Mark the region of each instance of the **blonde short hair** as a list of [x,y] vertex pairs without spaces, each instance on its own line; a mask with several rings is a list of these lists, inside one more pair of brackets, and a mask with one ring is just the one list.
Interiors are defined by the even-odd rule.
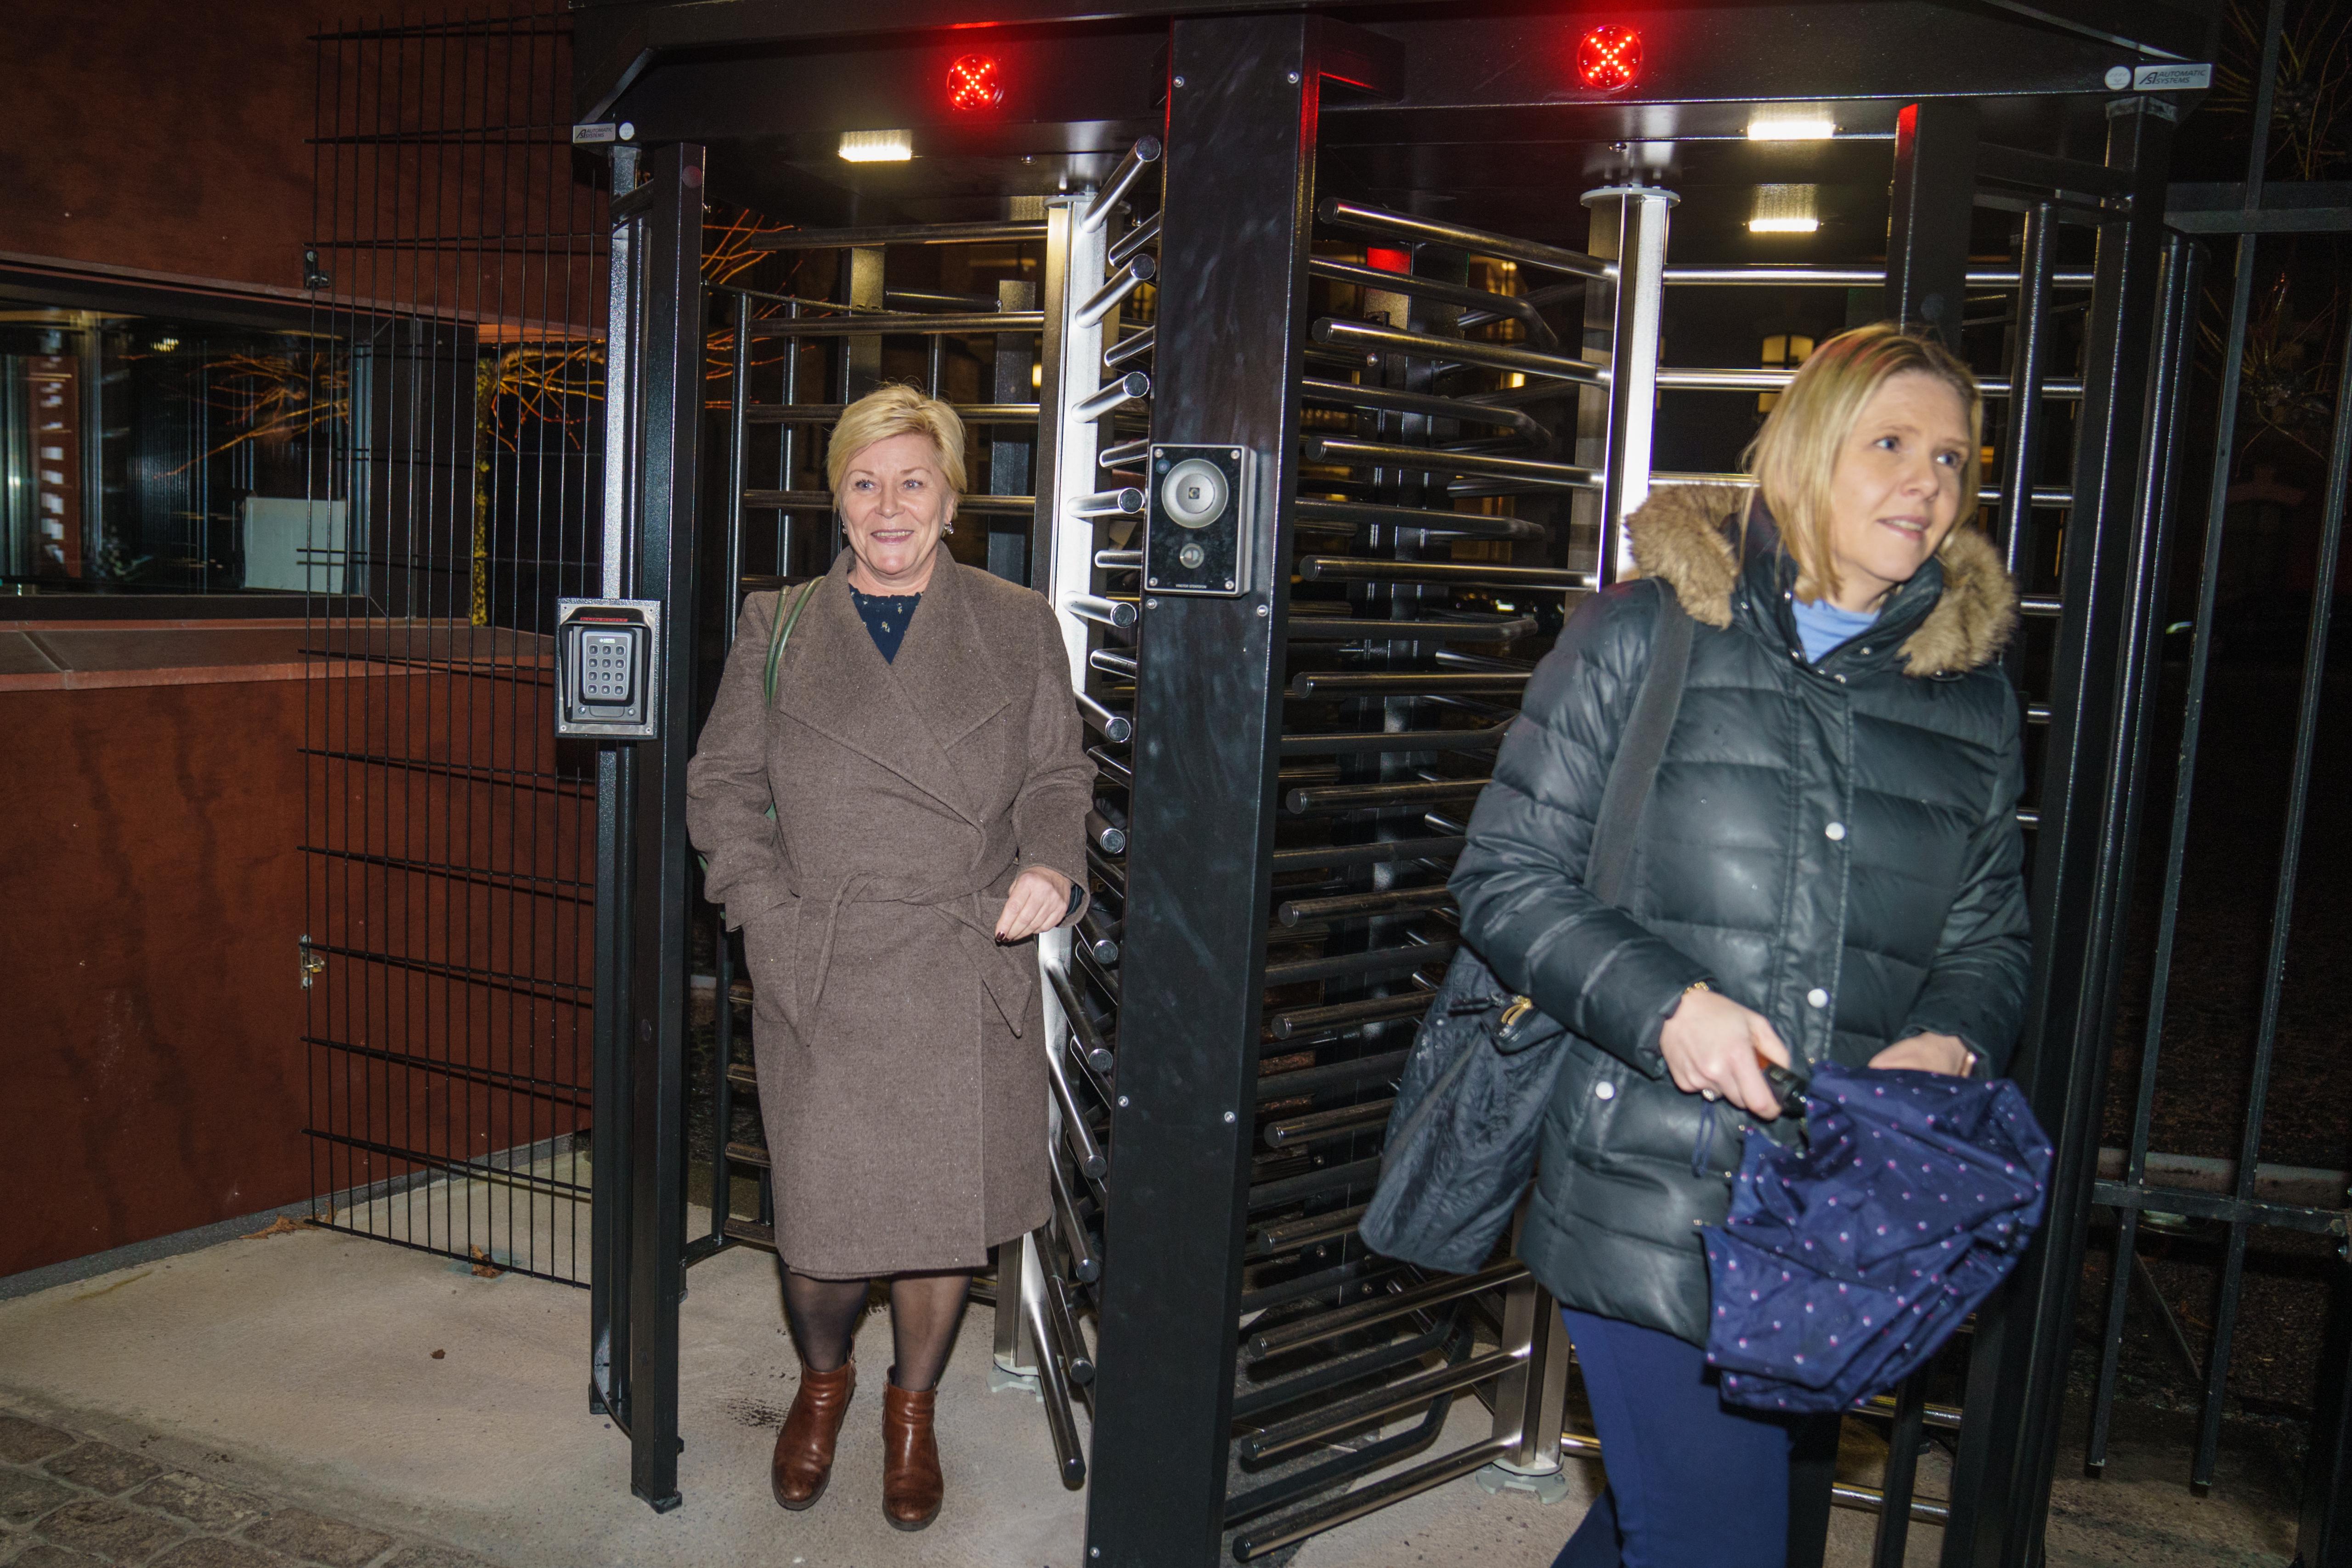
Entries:
[[1828,541],[1832,479],[1839,458],[1870,399],[1889,379],[1903,374],[1926,374],[1953,389],[1965,406],[1969,445],[1959,474],[1959,514],[1949,541],[1977,511],[1982,433],[1982,397],[1972,372],[1938,342],[1905,334],[1891,321],[1851,330],[1821,344],[1806,360],[1777,401],[1746,455],[1746,465],[1799,570],[1795,593],[1808,603],[1841,590]]
[[950,501],[960,499],[966,489],[965,432],[960,417],[948,404],[928,396],[910,385],[886,384],[847,406],[833,429],[826,458],[828,485],[839,504],[847,469],[856,456],[875,443],[906,434],[922,434],[930,440]]

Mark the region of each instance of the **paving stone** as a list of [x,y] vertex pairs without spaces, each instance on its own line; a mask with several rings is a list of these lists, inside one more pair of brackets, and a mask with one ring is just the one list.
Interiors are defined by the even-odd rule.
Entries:
[[59,1482],[32,1472],[0,1469],[0,1522],[23,1526],[82,1495]]
[[111,1496],[120,1495],[162,1474],[163,1466],[103,1442],[92,1441],[47,1460],[43,1467],[51,1474],[82,1487]]
[[415,1543],[405,1548],[382,1564],[380,1568],[496,1568],[486,1560],[443,1547]]
[[397,1543],[393,1536],[335,1521],[299,1509],[285,1508],[244,1531],[245,1539],[331,1568],[361,1568]]
[[232,1531],[267,1513],[267,1507],[257,1500],[186,1473],[170,1472],[160,1477],[126,1500],[176,1515],[209,1531]]
[[37,1542],[20,1555],[9,1561],[9,1568],[107,1568],[100,1559],[46,1542]]
[[104,1499],[85,1499],[49,1514],[39,1522],[39,1532],[57,1544],[131,1563],[140,1563],[184,1534],[183,1528],[169,1520]]
[[151,1568],[296,1568],[287,1558],[246,1542],[215,1538],[200,1538],[184,1542],[156,1559]]
[[67,1432],[14,1415],[0,1415],[0,1460],[19,1464],[30,1463],[73,1446],[80,1439]]

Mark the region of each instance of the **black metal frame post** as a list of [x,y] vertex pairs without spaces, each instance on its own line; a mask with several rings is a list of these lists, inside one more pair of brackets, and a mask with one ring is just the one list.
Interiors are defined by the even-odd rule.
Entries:
[[1957,352],[1960,347],[1971,217],[1974,209],[1979,112],[1972,100],[1930,100],[1905,106],[1897,119],[1886,283],[1886,316],[1912,329],[1927,329]]
[[1234,443],[1257,454],[1255,506],[1262,517],[1249,592],[1236,597],[1145,597],[1142,664],[1136,695],[1127,921],[1113,1142],[1120,1161],[1106,1218],[1087,1568],[1197,1568],[1216,1560],[1226,1492],[1236,1323],[1269,901],[1291,515],[1299,430],[1297,377],[1311,216],[1323,21],[1296,15],[1177,20],[1172,26],[1152,434],[1160,441]]
[[2042,1235],[2006,1287],[1979,1313],[1943,1563],[2023,1568],[2039,1559],[2074,1335],[2074,1315],[2091,1202],[2113,1016],[2112,952],[2121,929],[2131,863],[2128,798],[2137,782],[2134,637],[2149,607],[2138,602],[2156,584],[2140,554],[2151,373],[2158,353],[2154,325],[2162,250],[2162,211],[2174,114],[2169,106],[2137,97],[2111,103],[2107,166],[2128,174],[2130,208],[2101,224],[2077,433],[2074,500],[2062,569],[2063,612],[2053,660],[2049,748],[2041,789],[2033,870],[2034,985],[2012,1073],[2058,1146]]
[[[607,475],[603,584],[607,595],[657,598],[665,607],[656,738],[605,750],[599,765],[595,1195],[592,1311],[596,1391],[592,1394],[630,1435],[633,1490],[660,1512],[677,1508],[678,1308],[685,1266],[684,1064],[690,864],[684,814],[695,664],[698,472],[703,395],[703,149],[679,144],[615,156],[614,261],[607,353]],[[641,160],[650,177],[634,182]]]

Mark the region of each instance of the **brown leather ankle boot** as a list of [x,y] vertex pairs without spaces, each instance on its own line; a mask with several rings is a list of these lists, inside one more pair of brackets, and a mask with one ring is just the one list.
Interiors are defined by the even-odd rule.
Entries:
[[913,1393],[886,1382],[883,1426],[885,1455],[884,1501],[887,1522],[900,1531],[920,1531],[929,1525],[940,1510],[943,1495],[943,1480],[936,1445],[934,1421],[936,1389]]
[[776,1501],[786,1510],[800,1510],[812,1507],[825,1491],[834,1462],[836,1440],[856,1385],[855,1362],[847,1362],[832,1372],[817,1372],[802,1363],[799,1386],[776,1443],[772,1464],[772,1489]]

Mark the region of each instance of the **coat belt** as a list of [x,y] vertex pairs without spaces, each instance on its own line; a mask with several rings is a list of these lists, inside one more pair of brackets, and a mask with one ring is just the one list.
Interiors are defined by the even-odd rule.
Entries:
[[926,884],[914,879],[871,873],[856,874],[836,884],[828,894],[803,895],[823,899],[825,910],[817,959],[815,984],[807,1005],[813,1021],[828,977],[838,921],[845,904],[900,903],[934,910],[955,924],[957,933],[991,998],[1016,1038],[1023,1035],[1025,996],[1008,997],[1002,987],[1000,949],[995,942],[993,923],[982,919],[973,901],[1014,864],[1011,858],[988,876]]

